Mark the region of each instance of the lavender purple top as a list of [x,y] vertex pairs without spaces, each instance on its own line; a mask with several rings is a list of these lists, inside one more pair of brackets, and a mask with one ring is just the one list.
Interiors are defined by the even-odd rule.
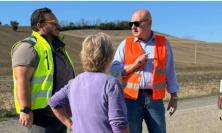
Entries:
[[52,107],[56,108],[60,108],[67,104],[70,104],[72,115],[72,119],[73,123],[72,127],[74,133],[118,133],[124,129],[128,127],[127,115],[127,111],[125,103],[121,86],[117,79],[113,77],[103,74],[105,73],[84,72],[76,77],[75,79],[69,81],[67,85],[59,91],[49,100],[48,104]]

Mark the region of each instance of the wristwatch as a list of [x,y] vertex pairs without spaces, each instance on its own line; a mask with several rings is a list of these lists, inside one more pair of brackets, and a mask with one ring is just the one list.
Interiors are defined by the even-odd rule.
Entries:
[[171,98],[174,100],[178,100],[178,96],[172,96]]
[[26,107],[25,107],[19,111],[27,114],[28,114],[33,111],[30,109],[32,108]]

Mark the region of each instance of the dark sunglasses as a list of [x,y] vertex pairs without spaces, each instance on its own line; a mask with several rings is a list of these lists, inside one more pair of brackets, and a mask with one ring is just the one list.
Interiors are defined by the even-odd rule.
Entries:
[[47,20],[49,21],[45,21],[45,23],[54,24],[54,25],[58,25],[58,24],[57,20]]
[[137,27],[139,27],[140,26],[142,22],[148,21],[150,19],[144,19],[146,20],[137,21],[129,22],[129,26],[132,27],[133,25]]

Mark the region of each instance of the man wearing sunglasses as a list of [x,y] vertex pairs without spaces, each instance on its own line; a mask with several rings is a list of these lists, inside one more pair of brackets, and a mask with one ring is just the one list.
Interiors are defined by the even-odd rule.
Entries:
[[177,107],[177,94],[179,87],[176,78],[175,68],[174,63],[172,50],[169,42],[164,36],[158,35],[151,30],[152,18],[148,10],[138,10],[132,15],[131,22],[129,22],[132,32],[132,36],[125,39],[119,46],[116,52],[111,69],[111,74],[117,77],[121,77],[122,85],[124,90],[124,94],[128,111],[128,117],[130,133],[142,133],[142,123],[144,118],[148,128],[149,133],[166,133],[165,112],[163,101],[166,91],[171,95],[167,110],[170,110],[169,113],[171,116],[176,111]]
[[70,128],[72,123],[71,124],[71,120],[67,120],[67,123],[64,125],[55,117],[47,103],[48,103],[48,99],[64,86],[71,79],[75,77],[74,71],[73,64],[65,48],[65,45],[62,40],[63,38],[59,36],[61,28],[56,17],[49,8],[41,8],[36,10],[32,13],[31,20],[32,35],[23,40],[16,43],[13,47],[11,52],[12,56],[12,62],[14,85],[14,95],[16,108],[16,112],[19,113],[19,122],[22,126],[29,127],[28,132],[35,133],[66,133],[66,127]]

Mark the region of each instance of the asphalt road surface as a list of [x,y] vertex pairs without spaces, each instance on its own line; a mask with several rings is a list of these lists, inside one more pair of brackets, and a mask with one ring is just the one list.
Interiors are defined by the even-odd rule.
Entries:
[[[170,117],[167,111],[166,115],[167,127],[167,132],[170,133],[222,133],[222,121],[219,119],[222,114],[222,110],[218,109],[217,106],[217,96],[209,96],[207,97],[196,98],[181,100],[179,100],[178,105],[178,109],[176,113],[172,116]],[[19,126],[17,118],[6,118],[5,121],[1,121],[0,124],[0,133],[25,133],[26,129]],[[143,133],[148,133],[148,132],[144,123],[143,124]],[[165,106],[167,106],[167,103],[165,103]]]

